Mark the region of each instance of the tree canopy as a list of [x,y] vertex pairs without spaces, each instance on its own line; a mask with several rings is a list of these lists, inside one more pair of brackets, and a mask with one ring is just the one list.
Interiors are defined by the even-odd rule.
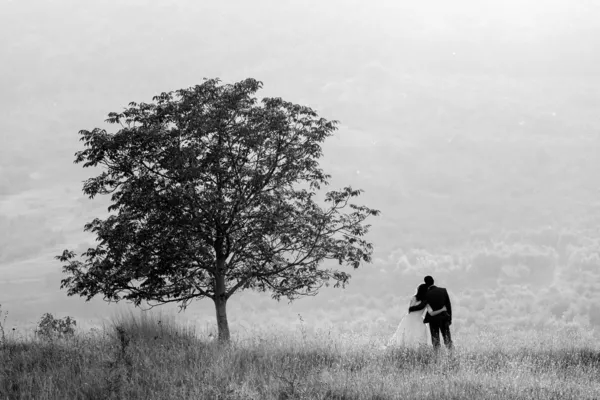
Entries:
[[85,149],[76,153],[74,163],[83,163],[83,167],[102,167],[102,173],[84,182],[83,191],[89,198],[110,194],[109,216],[105,219],[96,218],[83,228],[97,236],[98,245],[79,255],[67,249],[58,257],[67,276],[60,284],[71,295],[80,295],[90,299],[100,293],[109,301],[129,300],[137,305],[176,302],[185,308],[193,299],[210,298],[215,302],[219,337],[226,340],[230,337],[225,304],[235,292],[246,289],[269,291],[275,299],[285,297],[292,300],[304,295],[315,295],[323,285],[345,286],[351,276],[347,271],[324,267],[324,260],[335,260],[340,265],[358,268],[362,262],[370,262],[373,246],[363,238],[370,228],[364,221],[380,212],[351,202],[363,191],[349,187],[327,192],[321,201],[316,200],[317,192],[328,183],[329,176],[320,169],[318,160],[322,155],[321,143],[336,130],[337,122],[320,118],[313,109],[276,98],[257,99],[255,94],[263,85],[253,78],[224,86],[218,79],[209,79],[196,86],[154,96],[152,103],[132,103],[121,113],[109,112],[107,122],[120,127],[115,134],[99,128],[79,131]]

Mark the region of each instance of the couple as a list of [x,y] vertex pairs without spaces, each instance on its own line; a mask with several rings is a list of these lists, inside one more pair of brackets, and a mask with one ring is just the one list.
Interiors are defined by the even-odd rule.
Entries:
[[[427,276],[423,279],[425,283],[418,286],[416,294],[411,299],[407,315],[403,317],[394,335],[390,341],[389,345],[393,346],[416,347],[431,343],[436,350],[440,347],[440,332],[447,348],[452,349],[452,341],[450,331],[450,326],[452,322],[452,312],[450,300],[446,289],[438,287],[434,285],[434,280],[431,276]],[[429,324],[430,337],[428,337],[426,324]]]

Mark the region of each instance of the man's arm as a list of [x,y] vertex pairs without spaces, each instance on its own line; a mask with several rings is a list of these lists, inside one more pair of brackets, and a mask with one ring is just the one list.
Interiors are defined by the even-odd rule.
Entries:
[[447,309],[447,311],[450,316],[450,323],[452,319],[452,311],[451,304],[447,290],[445,290],[445,305]]
[[420,301],[422,302],[418,305],[410,307],[409,308],[408,312],[410,313],[411,312],[422,310],[425,308],[427,303],[424,301]]

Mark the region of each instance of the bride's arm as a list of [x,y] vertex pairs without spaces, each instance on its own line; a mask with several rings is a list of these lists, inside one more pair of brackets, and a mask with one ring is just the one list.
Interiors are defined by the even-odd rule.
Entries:
[[439,310],[435,311],[433,311],[433,310],[429,304],[426,305],[428,311],[431,316],[435,316],[447,310],[445,306]]

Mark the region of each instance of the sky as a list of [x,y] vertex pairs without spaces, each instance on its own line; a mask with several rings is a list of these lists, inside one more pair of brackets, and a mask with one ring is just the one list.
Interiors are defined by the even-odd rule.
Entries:
[[[530,243],[508,242],[507,236],[531,237],[548,230],[562,238],[571,233],[577,237],[569,249],[556,247],[548,289],[570,268],[588,268],[569,263],[577,248],[579,263],[597,256],[593,231],[598,214],[598,186],[593,172],[597,162],[600,95],[600,3],[591,0],[503,1],[252,1],[134,1],[0,0],[0,297],[0,304],[10,312],[14,323],[30,323],[47,311],[92,322],[111,312],[100,300],[88,304],[59,290],[60,266],[52,257],[66,248],[83,249],[94,240],[81,231],[88,220],[106,213],[106,199],[89,200],[81,194],[82,181],[94,172],[73,164],[73,154],[82,148],[77,131],[101,126],[109,111],[120,111],[131,101],[148,101],[158,93],[192,86],[215,76],[228,84],[251,76],[265,83],[260,96],[274,96],[312,107],[324,118],[340,120],[340,129],[324,146],[323,168],[333,174],[332,187],[349,184],[366,189],[363,202],[384,212],[374,224],[371,238],[376,247],[375,264],[356,274],[346,292],[326,291],[321,300],[305,299],[296,305],[278,304],[251,293],[232,306],[231,321],[278,319],[283,324],[294,323],[300,310],[311,322],[341,314],[339,324],[351,321],[361,312],[344,309],[342,297],[355,296],[385,324],[393,325],[423,274],[429,271],[427,265],[402,261],[424,250],[435,260],[466,257],[464,275],[482,253],[529,252],[553,260],[542,247],[522,251]],[[385,302],[370,298],[382,275],[396,270],[400,282],[388,289]],[[195,322],[209,324],[214,317],[207,299],[187,314]],[[477,234],[502,245],[474,249]],[[521,267],[533,269],[525,260],[514,265],[499,264],[514,276]],[[459,300],[468,296],[457,281],[453,295]],[[566,297],[579,281],[560,288]],[[497,280],[492,283],[494,290],[505,284]]]

